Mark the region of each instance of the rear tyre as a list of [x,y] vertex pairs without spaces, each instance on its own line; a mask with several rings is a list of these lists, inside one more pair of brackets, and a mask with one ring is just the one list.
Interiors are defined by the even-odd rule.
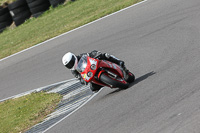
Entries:
[[127,82],[130,83],[134,82],[135,80],[135,75],[133,73],[129,72],[128,75],[128,77]]
[[107,73],[103,73],[102,75],[101,73],[100,79],[102,82],[114,88],[127,89],[129,87],[129,83],[125,82],[127,83],[124,83],[121,81],[115,79],[107,75]]

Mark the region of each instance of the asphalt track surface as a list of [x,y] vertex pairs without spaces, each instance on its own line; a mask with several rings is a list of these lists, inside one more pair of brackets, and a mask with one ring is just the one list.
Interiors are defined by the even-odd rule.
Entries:
[[200,36],[200,0],[148,0],[147,2],[111,16],[75,31],[27,51],[7,59],[0,62],[0,99],[2,99],[26,91],[57,82],[72,78],[72,75],[62,66],[61,59],[65,52],[71,51],[77,54],[85,52],[89,52],[94,49],[110,53],[120,58],[126,62],[126,66],[136,75],[136,81],[129,89],[121,91],[105,88],[94,98],[79,110],[46,132],[51,133],[140,133],[200,133]]

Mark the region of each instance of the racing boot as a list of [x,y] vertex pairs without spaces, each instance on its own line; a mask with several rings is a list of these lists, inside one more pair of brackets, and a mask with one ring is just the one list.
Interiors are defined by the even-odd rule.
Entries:
[[124,61],[119,60],[119,59],[112,55],[110,55],[106,53],[104,54],[107,60],[112,62],[118,65],[122,68],[122,70],[124,77],[125,81],[127,81],[129,76],[128,75],[127,70],[124,64],[125,64]]
[[135,77],[134,74],[131,73],[126,67],[123,61],[120,61],[119,64],[119,66],[121,66],[124,77],[125,81],[128,81],[126,82],[131,83],[135,81]]
[[121,66],[124,77],[124,80],[128,82],[129,75],[128,74],[128,70],[125,66],[124,63],[123,65],[119,65]]
[[126,81],[129,83],[131,83],[135,81],[135,75],[129,71],[129,70],[125,68],[126,75],[127,77],[126,76]]
[[112,55],[110,55],[106,53],[104,55],[107,60],[112,62],[122,67],[124,66],[124,61],[122,61],[114,56]]

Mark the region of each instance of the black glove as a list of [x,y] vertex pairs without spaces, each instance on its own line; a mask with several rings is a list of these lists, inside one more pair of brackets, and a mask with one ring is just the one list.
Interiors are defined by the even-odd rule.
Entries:
[[71,71],[74,76],[74,77],[78,78],[79,74],[80,75],[78,71],[74,70],[71,70]]
[[80,73],[79,72],[75,70],[71,70],[72,74],[78,79],[80,80],[81,84],[85,85],[89,84],[84,80],[82,79],[84,78],[82,78]]

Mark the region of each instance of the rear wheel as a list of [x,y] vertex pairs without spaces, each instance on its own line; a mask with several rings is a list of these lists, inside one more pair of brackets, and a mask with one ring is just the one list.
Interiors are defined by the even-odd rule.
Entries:
[[122,79],[120,78],[115,79],[110,76],[106,73],[102,73],[100,77],[100,80],[104,83],[114,88],[127,89],[129,87],[129,83],[128,83]]
[[134,82],[135,80],[135,75],[133,73],[129,72],[128,75],[128,77],[127,82],[130,83]]

